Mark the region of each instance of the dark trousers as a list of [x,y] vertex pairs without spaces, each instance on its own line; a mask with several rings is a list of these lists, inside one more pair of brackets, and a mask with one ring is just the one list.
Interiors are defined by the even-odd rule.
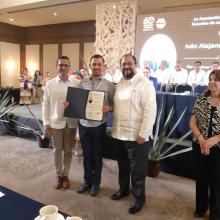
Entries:
[[196,212],[199,213],[205,213],[209,207],[210,211],[210,215],[209,219],[212,220],[220,220],[220,148],[216,147],[211,148],[210,150],[210,154],[206,156],[202,155],[200,151],[200,147],[198,144],[194,144],[193,148],[195,163],[196,186]]
[[128,156],[123,157],[123,159],[118,160],[119,172],[119,181],[120,191],[125,192],[129,192],[130,190],[130,177],[131,179],[131,192],[134,197],[136,203],[143,203],[145,200],[145,183],[146,173],[148,162],[148,156],[150,148],[150,146],[149,142],[146,142],[142,144],[138,144],[134,141],[120,141],[120,148],[122,154],[126,155]]
[[82,146],[83,154],[84,175],[85,183],[91,185],[99,185],[101,181],[102,161],[102,149],[104,141],[104,139],[106,131],[106,123],[99,125],[101,126],[93,127],[88,127],[82,126],[79,122],[79,135]]

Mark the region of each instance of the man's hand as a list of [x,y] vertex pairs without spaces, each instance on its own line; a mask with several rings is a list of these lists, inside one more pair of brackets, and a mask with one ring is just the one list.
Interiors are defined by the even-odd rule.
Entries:
[[65,110],[69,105],[69,102],[67,101],[66,100],[63,104]]
[[46,134],[49,136],[53,135],[52,134],[52,127],[51,129],[50,125],[46,125],[45,130]]
[[145,139],[138,135],[136,141],[138,144],[143,144],[145,141]]
[[103,113],[106,113],[112,111],[112,108],[110,106],[106,105],[105,106],[104,105],[102,109]]

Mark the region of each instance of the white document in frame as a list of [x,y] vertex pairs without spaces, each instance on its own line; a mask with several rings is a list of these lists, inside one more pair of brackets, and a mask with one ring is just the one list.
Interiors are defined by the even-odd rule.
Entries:
[[88,95],[87,103],[86,108],[86,119],[100,121],[102,121],[103,117],[103,112],[102,110],[104,101],[105,93],[101,91],[90,91]]

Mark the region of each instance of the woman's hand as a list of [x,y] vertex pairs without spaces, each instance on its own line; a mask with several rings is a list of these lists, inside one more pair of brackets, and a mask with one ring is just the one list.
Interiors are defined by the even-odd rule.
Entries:
[[216,136],[211,137],[206,140],[205,139],[204,146],[209,149],[219,142],[219,138],[217,134]]
[[209,147],[208,149],[205,145],[205,141],[206,141],[202,135],[200,135],[198,139],[200,146],[201,154],[205,155],[209,155]]

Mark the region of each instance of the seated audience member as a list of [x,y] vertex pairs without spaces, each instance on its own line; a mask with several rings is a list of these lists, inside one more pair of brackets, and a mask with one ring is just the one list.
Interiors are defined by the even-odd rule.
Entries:
[[144,68],[149,68],[150,70],[151,75],[153,76],[154,75],[154,71],[150,66],[150,61],[146,60],[144,60],[143,63],[143,68],[146,69]]
[[82,74],[82,78],[90,77],[89,76],[89,72],[87,68],[81,68],[80,71],[81,76]]
[[78,69],[75,71],[70,73],[70,78],[71,80],[76,79],[81,80],[87,77],[89,77],[89,74],[87,69],[85,68],[80,68],[82,69]]
[[161,60],[160,68],[155,72],[155,76],[157,79],[159,84],[160,83],[162,85],[167,85],[169,83],[170,77],[170,72],[167,68],[167,63],[164,59],[162,62]]
[[201,68],[201,63],[202,65],[201,61],[196,61],[194,64],[194,69],[191,71],[190,72],[187,80],[187,84],[193,86],[195,86],[203,83],[203,78],[204,80],[205,73]]
[[219,69],[219,62],[217,61],[213,62],[211,65],[211,69],[206,72],[203,82],[204,85],[208,85],[209,80],[209,76],[212,71],[215,70]]
[[186,69],[182,68],[182,63],[181,61],[177,61],[175,68],[171,73],[170,80],[170,84],[174,84],[175,85],[187,83],[188,73]]
[[188,73],[186,69],[182,68],[182,63],[181,61],[177,61],[176,65],[173,71],[171,71],[171,74],[169,84],[170,84],[169,87],[170,87],[169,90],[171,91],[175,91],[175,87],[178,85],[182,84],[186,84],[188,76]]
[[70,80],[72,80],[76,79],[81,80],[83,77],[81,74],[79,69],[76,69],[78,70],[69,73],[70,77]]
[[151,75],[151,71],[150,68],[146,67],[144,69],[144,74],[152,83],[155,89],[155,90],[159,90],[159,85],[156,77],[152,77]]
[[83,79],[83,75],[79,72],[76,72],[75,79],[82,80]]

